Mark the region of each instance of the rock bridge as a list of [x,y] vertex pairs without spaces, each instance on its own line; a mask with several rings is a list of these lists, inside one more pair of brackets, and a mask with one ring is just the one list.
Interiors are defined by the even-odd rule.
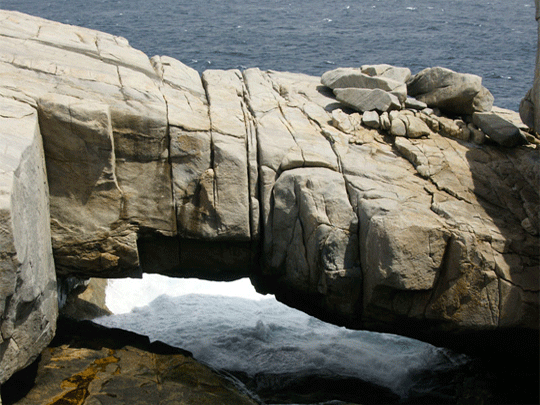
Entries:
[[[57,314],[57,276],[96,277],[136,277],[145,272],[220,280],[249,277],[259,291],[274,293],[278,299],[328,321],[350,327],[397,333],[448,346],[494,347],[510,338],[525,344],[538,334],[539,278],[539,218],[540,150],[514,113],[496,108],[486,114],[503,120],[526,145],[502,147],[480,118],[467,122],[474,111],[460,112],[461,117],[443,116],[415,100],[405,99],[411,73],[400,79],[405,98],[398,88],[383,90],[398,100],[396,107],[380,107],[376,125],[351,109],[359,99],[339,99],[318,77],[257,69],[197,72],[168,56],[149,57],[130,47],[125,39],[78,27],[64,25],[12,12],[0,12],[1,231],[0,304],[0,383],[33,360],[54,336]],[[368,66],[357,72],[384,82],[394,67]],[[489,100],[480,110],[491,110],[487,89],[478,86],[469,102],[478,106],[477,93]],[[450,93],[469,79],[451,72],[456,83]],[[533,120],[540,115],[531,102],[525,106]],[[423,97],[430,106],[437,106],[430,92]],[[444,113],[450,104],[438,105]]]

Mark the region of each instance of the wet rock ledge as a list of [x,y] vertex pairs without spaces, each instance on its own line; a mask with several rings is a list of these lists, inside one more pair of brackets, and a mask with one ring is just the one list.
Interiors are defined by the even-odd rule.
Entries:
[[4,404],[31,405],[41,404],[60,405],[99,404],[214,404],[253,405],[257,403],[246,394],[241,393],[233,381],[194,360],[189,352],[158,342],[150,342],[147,337],[122,330],[102,327],[89,321],[78,321],[61,318],[58,333],[50,345],[41,354],[39,360],[23,373],[14,376],[2,389]]
[[539,305],[539,215],[540,153],[536,120],[540,106],[534,87],[521,110],[530,128],[523,125],[517,113],[492,107],[494,99],[478,77],[434,67],[412,75],[408,69],[380,65],[341,69],[317,77],[285,72],[251,70],[208,70],[201,74],[168,56],[148,57],[117,36],[0,10],[0,140],[1,188],[0,245],[0,384],[33,361],[55,335],[57,314],[57,277],[139,277],[143,272],[221,280],[249,277],[259,291],[274,293],[279,300],[336,324],[406,335],[460,350],[500,355],[509,351],[526,359],[538,351]]

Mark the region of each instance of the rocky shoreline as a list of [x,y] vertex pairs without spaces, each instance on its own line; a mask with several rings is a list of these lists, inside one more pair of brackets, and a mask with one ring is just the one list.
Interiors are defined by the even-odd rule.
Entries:
[[259,291],[273,293],[280,301],[338,325],[400,334],[463,351],[504,356],[510,344],[515,358],[526,359],[538,353],[540,165],[538,85],[534,86],[522,103],[521,118],[514,112],[493,107],[494,100],[479,77],[434,67],[412,75],[408,69],[382,65],[335,69],[320,77],[255,69],[206,71],[201,74],[167,55],[149,58],[117,36],[0,10],[0,108],[1,176],[0,385],[18,370],[29,366],[55,336],[58,313],[58,280],[119,277],[140,276],[143,272],[221,280],[249,277]]

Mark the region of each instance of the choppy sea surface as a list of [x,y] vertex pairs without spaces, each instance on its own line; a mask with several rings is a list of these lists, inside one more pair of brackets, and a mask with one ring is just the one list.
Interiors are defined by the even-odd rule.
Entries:
[[133,46],[152,56],[157,54],[171,56],[200,71],[210,68],[222,69],[254,67],[319,75],[328,70],[342,66],[382,63],[409,67],[414,74],[426,67],[443,66],[460,72],[477,74],[484,78],[484,85],[495,95],[495,105],[517,110],[521,99],[532,85],[537,42],[533,0],[493,0],[480,2],[468,0],[243,0],[92,0],[0,0],[0,8],[15,10],[70,24],[96,29],[127,38]]

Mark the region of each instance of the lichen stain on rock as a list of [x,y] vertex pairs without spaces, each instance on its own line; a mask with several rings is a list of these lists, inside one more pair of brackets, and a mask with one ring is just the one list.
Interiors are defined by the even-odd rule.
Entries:
[[[46,405],[82,405],[90,394],[89,389],[89,385],[95,380],[99,378],[98,373],[106,371],[106,367],[110,364],[118,363],[119,359],[113,356],[114,351],[111,350],[108,357],[97,359],[86,369],[62,381],[61,386],[62,389],[70,389],[70,390],[59,395]],[[111,374],[116,375],[120,374],[120,367],[117,367],[115,371]]]

